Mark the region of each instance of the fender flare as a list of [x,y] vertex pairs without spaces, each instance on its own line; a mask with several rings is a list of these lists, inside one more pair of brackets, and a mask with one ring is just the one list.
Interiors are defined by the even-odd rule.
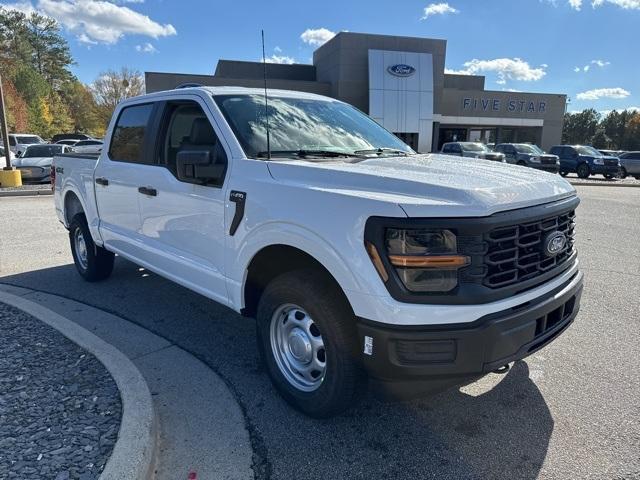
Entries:
[[362,290],[362,281],[346,265],[345,259],[329,242],[316,233],[299,225],[286,222],[269,222],[251,230],[249,234],[243,238],[241,243],[237,247],[237,255],[234,262],[232,258],[227,265],[230,302],[239,312],[244,306],[244,291],[247,279],[248,269],[256,255],[265,248],[276,245],[288,246],[302,251],[314,259],[326,269],[334,278],[347,297],[350,290]]

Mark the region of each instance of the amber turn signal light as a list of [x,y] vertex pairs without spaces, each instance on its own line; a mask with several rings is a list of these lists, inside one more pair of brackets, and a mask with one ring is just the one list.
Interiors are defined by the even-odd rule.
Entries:
[[379,254],[376,248],[373,244],[369,242],[365,242],[365,246],[368,254],[373,264],[381,278],[386,283],[389,277]]
[[389,255],[389,260],[392,265],[399,267],[424,268],[460,268],[469,265],[471,259],[467,256],[456,255],[426,256],[416,256],[394,255]]

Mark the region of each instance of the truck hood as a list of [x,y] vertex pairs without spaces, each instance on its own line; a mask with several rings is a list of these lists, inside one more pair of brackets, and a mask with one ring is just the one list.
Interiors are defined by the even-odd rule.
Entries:
[[398,204],[409,217],[446,216],[485,216],[501,211],[515,209],[549,202],[574,195],[576,190],[566,181],[557,175],[513,165],[484,160],[436,154],[401,157],[374,158],[356,162],[331,160],[315,162],[297,160],[268,162],[269,169],[274,179],[280,182],[347,195]]

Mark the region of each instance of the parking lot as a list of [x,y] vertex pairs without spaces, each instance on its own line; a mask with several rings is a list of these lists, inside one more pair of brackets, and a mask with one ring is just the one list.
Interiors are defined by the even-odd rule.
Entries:
[[[578,210],[578,250],[586,281],[581,312],[573,326],[551,346],[515,365],[506,376],[491,375],[474,384],[427,399],[401,404],[385,404],[368,397],[356,408],[332,420],[316,421],[295,412],[277,395],[257,360],[253,320],[243,319],[230,310],[118,258],[113,276],[103,283],[83,283],[73,265],[66,232],[54,215],[52,197],[0,198],[0,282],[61,295],[109,311],[137,323],[195,355],[222,377],[245,413],[245,424],[251,435],[255,477],[260,479],[377,478],[640,478],[640,317],[637,310],[640,293],[640,188],[578,186],[582,202]],[[216,424],[211,424],[211,436],[216,434]]]

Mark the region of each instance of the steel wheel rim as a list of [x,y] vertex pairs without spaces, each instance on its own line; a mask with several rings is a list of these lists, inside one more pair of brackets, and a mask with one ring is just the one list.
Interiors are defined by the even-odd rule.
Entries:
[[311,392],[319,388],[323,381],[326,373],[326,351],[323,339],[317,326],[310,315],[302,308],[293,304],[284,304],[276,309],[271,319],[270,328],[270,342],[273,355],[279,370],[290,384],[300,391]]
[[74,237],[76,256],[81,267],[85,270],[88,268],[88,259],[87,248],[85,240],[82,231],[78,228],[74,232]]

